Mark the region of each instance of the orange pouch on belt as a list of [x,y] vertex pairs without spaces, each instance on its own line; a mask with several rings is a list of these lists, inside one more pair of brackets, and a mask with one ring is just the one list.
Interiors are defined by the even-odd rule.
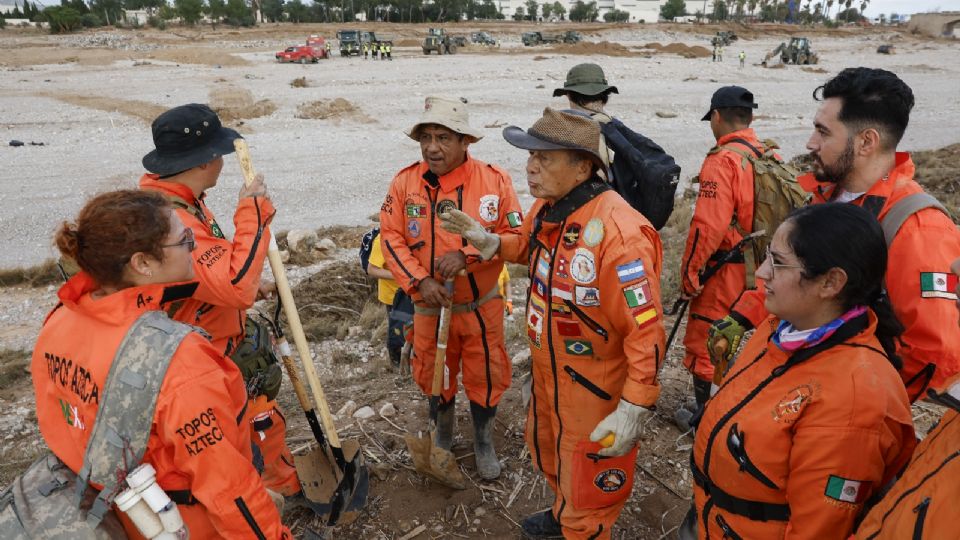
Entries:
[[636,458],[639,448],[635,446],[628,454],[617,457],[602,456],[597,453],[602,447],[597,443],[586,440],[578,442],[574,451],[572,476],[573,504],[576,509],[591,509],[608,507],[626,499],[631,492],[633,484]]

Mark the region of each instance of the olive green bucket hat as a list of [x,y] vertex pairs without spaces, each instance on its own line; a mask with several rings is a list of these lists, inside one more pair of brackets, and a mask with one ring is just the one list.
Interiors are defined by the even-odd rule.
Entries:
[[608,91],[611,93],[619,93],[616,87],[608,84],[602,69],[598,64],[590,63],[584,63],[575,66],[568,71],[563,88],[554,89],[553,96],[556,97],[572,92],[588,96],[594,96],[602,94]]

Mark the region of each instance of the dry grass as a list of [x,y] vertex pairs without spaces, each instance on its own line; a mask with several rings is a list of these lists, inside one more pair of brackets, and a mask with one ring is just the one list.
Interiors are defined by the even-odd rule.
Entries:
[[0,270],[0,286],[6,287],[11,286],[25,285],[32,287],[39,287],[51,284],[57,284],[62,283],[63,279],[56,262],[52,259],[44,262],[38,265],[22,268],[18,268],[4,269]]
[[960,207],[960,144],[955,144],[937,150],[916,152],[911,155],[917,168],[916,179],[928,192],[938,198],[951,212],[955,221],[959,218],[958,211]]
[[290,82],[290,86],[296,88],[303,88],[311,86],[307,81],[306,77],[300,77],[295,79]]
[[8,400],[26,385],[26,388],[30,386],[28,369],[30,361],[31,352],[27,351],[5,349],[0,351],[0,397]]
[[687,189],[680,198],[676,200],[674,210],[666,225],[659,231],[663,248],[663,271],[661,277],[661,295],[663,304],[666,305],[679,295],[679,277],[681,260],[683,253],[696,198],[696,193],[691,189]]
[[298,307],[306,336],[311,340],[316,341],[348,335],[349,327],[359,324],[368,301],[376,301],[376,286],[363,272],[358,262],[351,260],[336,262],[300,283],[293,291],[293,296],[298,299]]

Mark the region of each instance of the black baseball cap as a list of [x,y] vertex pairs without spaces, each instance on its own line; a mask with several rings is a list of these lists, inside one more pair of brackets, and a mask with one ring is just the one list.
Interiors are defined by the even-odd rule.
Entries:
[[754,101],[754,96],[751,92],[744,88],[739,86],[727,86],[719,89],[714,93],[711,99],[710,109],[702,119],[702,121],[709,121],[712,111],[719,108],[741,107],[742,108],[756,109],[758,106]]
[[165,176],[176,174],[212,161],[217,158],[235,151],[233,141],[242,137],[235,130],[223,127],[217,114],[208,105],[198,104],[189,104],[170,109],[156,118],[152,124],[152,132],[155,149],[143,157],[142,164],[149,172]]

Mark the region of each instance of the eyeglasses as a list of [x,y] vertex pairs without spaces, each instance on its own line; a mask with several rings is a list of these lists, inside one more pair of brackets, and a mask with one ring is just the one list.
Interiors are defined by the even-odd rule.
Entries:
[[800,265],[781,264],[774,261],[773,254],[771,250],[769,244],[766,248],[766,257],[764,261],[765,263],[769,261],[771,268],[771,278],[775,278],[775,272],[776,268],[794,268],[801,269],[804,267]]
[[160,246],[164,248],[169,247],[173,247],[186,246],[188,251],[191,252],[195,250],[196,244],[194,234],[192,228],[185,228],[185,232],[183,240],[177,243],[171,244],[165,244]]

